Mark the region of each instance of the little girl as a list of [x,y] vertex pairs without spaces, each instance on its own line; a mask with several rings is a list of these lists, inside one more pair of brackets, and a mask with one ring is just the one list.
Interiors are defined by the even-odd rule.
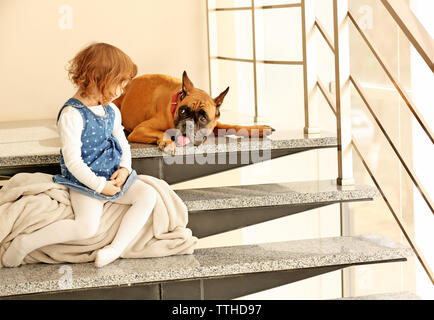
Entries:
[[136,171],[131,168],[131,154],[130,147],[124,133],[119,109],[111,102],[122,94],[124,88],[137,73],[137,67],[126,54],[114,46],[103,43],[97,43],[89,46],[77,54],[70,64],[69,73],[71,80],[78,88],[77,93],[64,104],[56,118],[62,146],[60,152],[61,174],[53,175],[53,181],[68,186],[70,193],[71,204],[76,220],[63,220],[55,222],[30,234],[16,237],[2,258],[3,265],[12,267],[20,265],[25,256],[32,251],[47,245],[91,238],[97,233],[104,204],[108,201],[131,205],[122,220],[118,231],[111,244],[97,251],[95,261],[96,267],[102,267],[118,258],[148,220],[156,201],[156,191],[138,178]]

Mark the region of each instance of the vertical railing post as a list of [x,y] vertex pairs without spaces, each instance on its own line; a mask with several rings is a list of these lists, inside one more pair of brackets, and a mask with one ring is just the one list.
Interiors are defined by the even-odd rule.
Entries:
[[[349,0],[333,0],[334,41],[335,60],[336,106],[337,131],[338,149],[338,174],[337,183],[340,185],[354,185],[352,157],[352,147],[351,104],[350,81],[350,55],[348,7]],[[340,203],[340,212],[341,236],[350,236],[350,212],[347,204]],[[345,297],[351,295],[351,269],[347,270],[343,269],[341,273],[342,296]]]
[[210,15],[209,6],[209,0],[205,0],[206,8],[206,13],[207,33],[207,39],[208,63],[208,73],[209,79],[208,77],[209,83],[209,94],[212,95],[213,95],[212,88],[212,83],[211,66],[210,39],[210,28],[209,13]]
[[334,30],[335,66],[336,100],[337,126],[338,154],[338,176],[337,183],[340,185],[354,185],[353,173],[352,152],[351,104],[350,81],[350,55],[348,7],[348,0],[333,0]]
[[316,49],[315,26],[315,0],[301,0],[302,31],[303,51],[303,59],[304,103],[305,123],[304,132],[307,134],[313,134],[320,133],[317,97],[316,91],[317,73]]
[[254,118],[254,122],[257,123],[258,121],[258,102],[257,81],[257,69],[256,48],[256,34],[255,13],[255,4],[254,0],[251,0],[252,30],[252,42],[253,74],[254,90],[255,114]]

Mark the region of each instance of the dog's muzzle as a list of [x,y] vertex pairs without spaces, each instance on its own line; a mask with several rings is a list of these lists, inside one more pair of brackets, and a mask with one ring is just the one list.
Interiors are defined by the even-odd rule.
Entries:
[[178,136],[183,136],[187,137],[194,146],[198,146],[203,143],[207,140],[208,130],[204,128],[199,129],[199,126],[191,119],[184,119],[180,121],[175,121],[175,128],[176,132],[175,136],[174,141],[178,141]]

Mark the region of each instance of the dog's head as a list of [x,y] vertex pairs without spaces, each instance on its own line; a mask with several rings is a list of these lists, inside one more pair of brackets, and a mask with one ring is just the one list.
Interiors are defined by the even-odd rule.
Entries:
[[203,90],[194,87],[186,72],[184,71],[182,79],[182,89],[177,106],[174,118],[175,129],[177,129],[178,135],[182,135],[186,136],[193,142],[195,146],[200,145],[214,129],[217,121],[220,116],[220,108],[226,95],[229,91],[229,87],[215,98],[213,98]]

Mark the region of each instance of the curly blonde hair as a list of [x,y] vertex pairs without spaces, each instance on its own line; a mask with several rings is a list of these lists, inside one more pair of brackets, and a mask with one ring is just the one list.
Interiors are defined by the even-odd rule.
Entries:
[[131,58],[118,48],[112,45],[105,43],[94,43],[82,50],[70,61],[67,69],[70,79],[82,92],[82,97],[88,97],[93,88],[97,89],[102,94],[102,99],[101,103],[104,105],[108,104],[116,94],[116,88],[125,81],[129,81],[137,75],[137,66],[132,62]]

